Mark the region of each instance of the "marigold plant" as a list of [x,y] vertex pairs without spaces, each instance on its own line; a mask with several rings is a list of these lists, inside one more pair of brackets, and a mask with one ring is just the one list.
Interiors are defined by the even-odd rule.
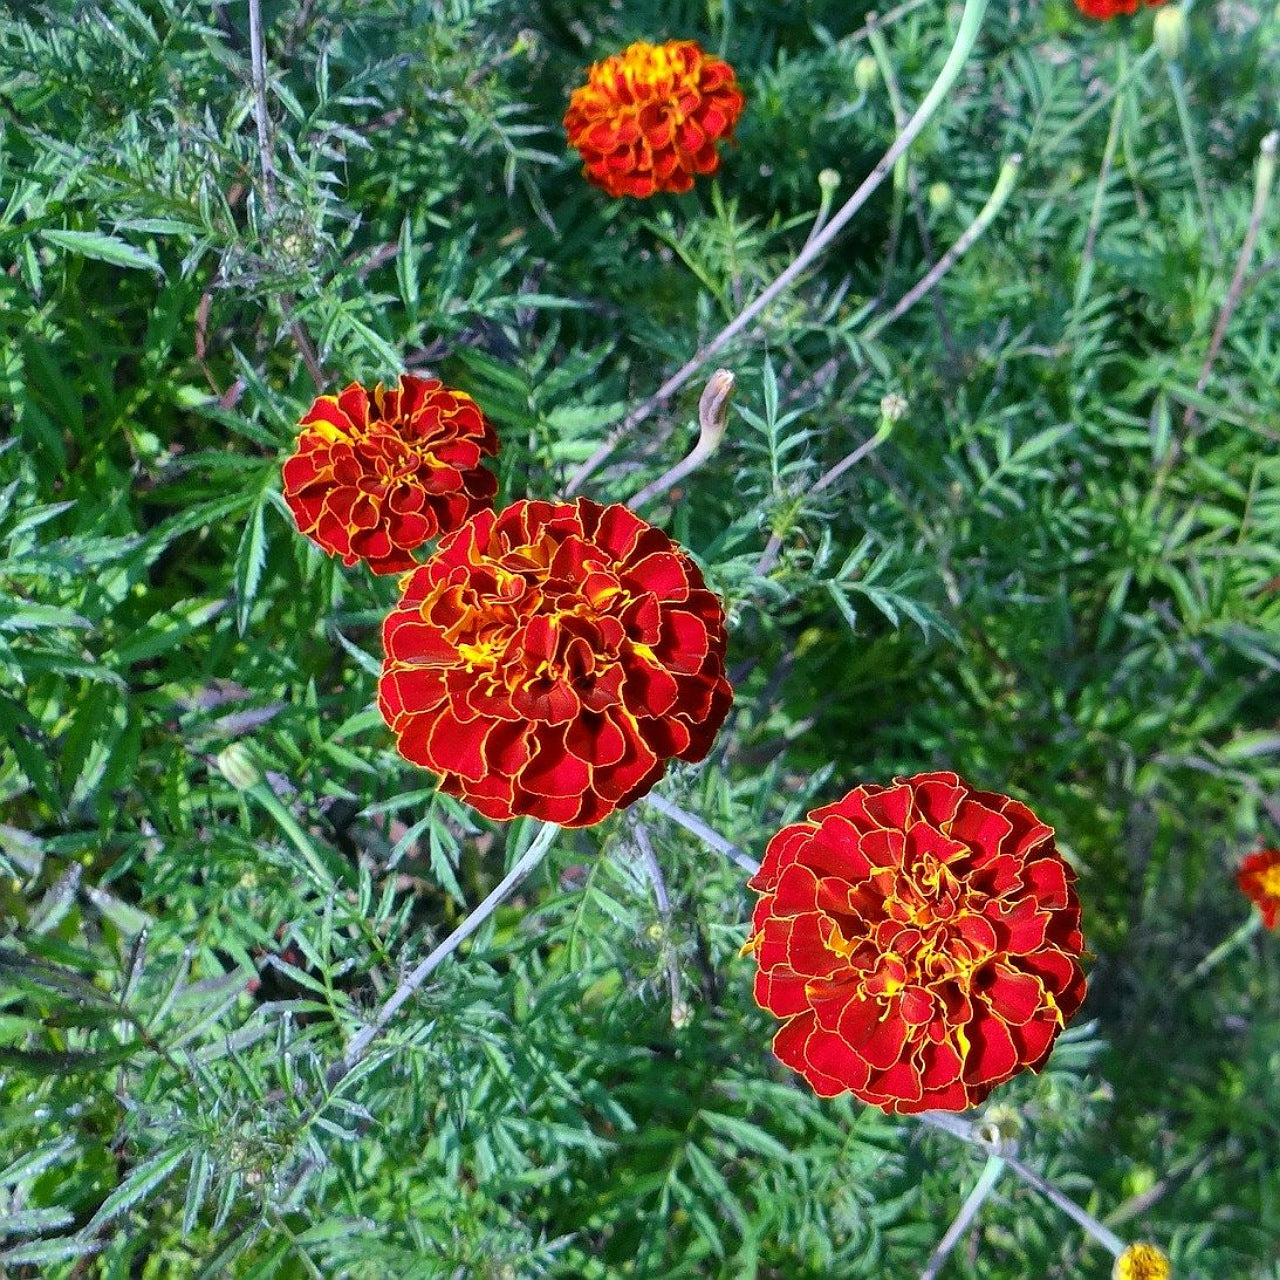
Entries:
[[1237,871],[1237,882],[1241,890],[1254,904],[1261,914],[1264,926],[1268,929],[1276,929],[1280,924],[1280,849],[1263,849],[1250,854],[1244,859]]
[[378,702],[405,758],[442,775],[441,787],[492,818],[526,815],[572,827],[593,824],[645,794],[662,775],[671,757],[693,762],[705,757],[733,699],[724,671],[726,633],[723,609],[687,553],[624,506],[574,502],[518,501],[498,514],[484,511],[447,539],[411,577],[384,627],[385,657]]
[[361,559],[377,574],[400,573],[416,565],[410,552],[437,535],[457,529],[474,511],[490,505],[497,489],[496,478],[481,466],[481,458],[498,453],[497,435],[473,399],[434,380],[405,374],[391,390],[378,383],[371,392],[354,382],[336,395],[319,396],[301,420],[296,450],[283,466],[284,497],[301,532],[330,554],[339,554],[348,567]]
[[861,786],[773,836],[751,887],[761,894],[747,948],[760,963],[754,991],[759,1005],[786,1020],[773,1041],[776,1055],[826,1097],[847,1091],[890,1112],[967,1109],[1020,1070],[1041,1068],[1058,1033],[1084,1000],[1085,981],[1079,960],[1084,946],[1073,872],[1056,851],[1053,831],[1017,800],[973,789],[949,772],[895,779],[891,786]]
[[695,175],[714,173],[720,162],[718,143],[729,138],[746,102],[730,64],[705,53],[695,40],[672,40],[660,45],[638,42],[590,67],[587,83],[574,90],[563,122],[570,142],[583,157],[585,177],[614,196],[648,197],[659,191],[682,193],[692,188]]
[[1143,2],[1149,7],[1159,7],[1166,0],[1075,0],[1078,10],[1087,17],[1102,20],[1109,20],[1118,16],[1134,14]]

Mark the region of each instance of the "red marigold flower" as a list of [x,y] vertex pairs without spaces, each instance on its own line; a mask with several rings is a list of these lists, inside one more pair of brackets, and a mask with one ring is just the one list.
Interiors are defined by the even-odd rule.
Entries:
[[695,175],[713,173],[719,166],[718,141],[729,138],[746,101],[729,63],[705,53],[695,40],[671,40],[659,46],[640,41],[590,67],[586,84],[574,90],[564,121],[570,142],[583,157],[585,176],[613,196],[647,197],[658,191],[681,192],[691,189]]
[[410,552],[438,534],[454,531],[476,510],[490,505],[497,489],[496,479],[480,465],[482,456],[497,454],[498,442],[494,430],[472,398],[433,379],[404,374],[392,390],[377,384],[371,392],[354,382],[336,395],[319,396],[302,419],[295,452],[283,465],[284,497],[301,532],[330,554],[340,554],[348,567],[362,559],[377,574],[399,573],[416,566]]
[[1142,2],[1149,7],[1159,7],[1166,0],[1075,0],[1077,7],[1081,13],[1090,18],[1108,20],[1120,15],[1127,15],[1135,13]]
[[1237,882],[1241,890],[1257,907],[1261,914],[1264,926],[1271,931],[1280,926],[1280,850],[1264,849],[1247,855],[1237,871]]
[[1055,1038],[1085,997],[1079,908],[1072,871],[1056,850],[1052,831],[1023,804],[1002,795],[973,790],[952,772],[896,778],[891,786],[863,786],[774,835],[750,887],[761,894],[747,947],[759,961],[754,993],[759,1005],[786,1020],[774,1039],[774,1053],[825,1097],[845,1091],[891,1112],[966,1109],[1022,1069],[1040,1069]]
[[480,512],[450,537],[406,581],[402,599],[384,622],[384,666],[379,685],[379,707],[406,759],[442,774],[441,787],[493,819],[526,815],[567,826],[592,825],[651,790],[672,757],[694,762],[705,757],[729,709],[733,694],[724,673],[726,630],[722,607],[685,551],[624,506],[574,502],[518,501],[500,513]]

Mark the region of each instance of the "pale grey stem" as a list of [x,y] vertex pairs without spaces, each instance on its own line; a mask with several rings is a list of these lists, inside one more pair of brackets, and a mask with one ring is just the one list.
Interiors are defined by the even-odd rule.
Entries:
[[672,914],[670,898],[662,871],[647,830],[643,823],[636,821],[633,831],[639,851],[654,893],[655,902],[662,925],[662,935],[661,947],[671,1003],[671,1016],[673,1023],[679,1025],[687,1007],[682,997],[679,970],[670,937]]
[[989,0],[966,0],[955,41],[937,79],[913,116],[868,176],[816,237],[809,241],[788,267],[728,324],[646,400],[640,404],[570,478],[564,491],[571,496],[606,459],[619,442],[683,385],[713,356],[752,322],[772,302],[795,282],[819,255],[823,253],[893,169],[897,161],[921,133],[954,84],[976,42]]
[[[1000,1151],[1000,1159],[1023,1180],[1042,1194],[1060,1210],[1070,1217],[1114,1256],[1118,1256],[1125,1248],[1124,1242],[1094,1217],[1013,1155]],[[922,1112],[917,1115],[917,1120],[932,1127],[944,1130],[965,1141],[991,1151],[993,1146],[987,1139],[980,1135],[972,1124],[942,1112]]]
[[261,0],[249,0],[249,32],[252,86],[254,101],[254,115],[256,123],[264,188],[264,200],[269,208],[274,199],[276,180],[276,175],[272,156],[266,98],[266,75],[264,42],[261,9]]
[[742,869],[754,874],[759,871],[759,863],[698,818],[652,791],[646,798],[648,805],[701,839],[708,847],[728,857]]
[[[1255,184],[1254,199],[1249,222],[1228,293],[1221,310],[1196,385],[1196,393],[1202,393],[1208,382],[1213,364],[1224,340],[1227,328],[1242,296],[1244,279],[1254,252],[1262,220],[1269,202],[1277,167],[1277,146],[1280,141],[1280,131],[1272,130],[1261,141]],[[1195,415],[1194,407],[1188,404],[1183,417],[1183,428],[1187,429],[1192,425]]]
[[499,883],[450,935],[433,950],[403,979],[372,1020],[353,1037],[343,1058],[330,1072],[329,1085],[331,1089],[361,1061],[376,1038],[381,1034],[398,1011],[418,990],[435,969],[477,930],[543,860],[559,830],[558,825],[547,823],[542,826],[528,849]]
[[699,410],[700,434],[695,446],[687,456],[638,492],[627,504],[635,510],[667,491],[699,467],[716,451],[723,439],[727,424],[730,400],[735,386],[735,376],[727,369],[717,369],[708,381],[700,399]]
[[997,1182],[1005,1167],[1005,1160],[992,1152],[988,1158],[976,1184],[920,1274],[920,1280],[934,1280],[951,1252],[971,1223]]
[[871,341],[922,298],[926,296],[984,233],[1004,206],[1013,189],[1023,158],[1015,153],[1002,165],[997,182],[987,201],[974,219],[952,246],[914,287],[904,295],[889,312],[873,321],[863,335],[863,341]]

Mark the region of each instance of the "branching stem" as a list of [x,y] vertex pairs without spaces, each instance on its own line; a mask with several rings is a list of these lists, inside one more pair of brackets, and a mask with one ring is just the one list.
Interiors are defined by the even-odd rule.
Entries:
[[921,133],[952,88],[975,45],[989,0],[966,0],[954,43],[937,79],[913,116],[861,185],[818,234],[808,242],[789,266],[727,325],[631,413],[571,478],[565,489],[571,495],[602,465],[623,438],[693,377],[704,364],[719,352],[781,294],[789,289],[830,244],[886,178],[898,160]]

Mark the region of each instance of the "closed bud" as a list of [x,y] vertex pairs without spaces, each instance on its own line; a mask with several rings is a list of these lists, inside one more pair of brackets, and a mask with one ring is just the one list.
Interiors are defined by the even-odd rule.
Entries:
[[954,202],[952,190],[947,182],[939,181],[930,185],[927,192],[927,197],[930,208],[935,214],[941,215],[950,211]]
[[693,1011],[691,1006],[683,1001],[675,1001],[672,1006],[670,1015],[672,1027],[676,1030],[681,1030],[689,1025],[693,1018]]
[[262,780],[262,772],[256,763],[250,750],[245,744],[237,742],[230,745],[218,754],[216,760],[219,769],[231,786],[238,790],[247,790],[257,785]]
[[868,92],[878,83],[880,76],[879,68],[874,56],[868,54],[859,58],[854,67],[854,82],[858,92],[864,94]]
[[825,168],[819,172],[817,179],[820,189],[825,195],[829,196],[839,187],[841,179],[839,174],[835,169]]
[[884,424],[889,425],[894,424],[901,420],[907,412],[909,407],[907,400],[901,395],[897,393],[889,393],[883,397],[880,403],[880,412]]
[[1185,52],[1188,45],[1188,33],[1186,17],[1178,7],[1171,6],[1160,9],[1156,14],[1154,21],[1154,42],[1161,56],[1168,62],[1177,61]]

